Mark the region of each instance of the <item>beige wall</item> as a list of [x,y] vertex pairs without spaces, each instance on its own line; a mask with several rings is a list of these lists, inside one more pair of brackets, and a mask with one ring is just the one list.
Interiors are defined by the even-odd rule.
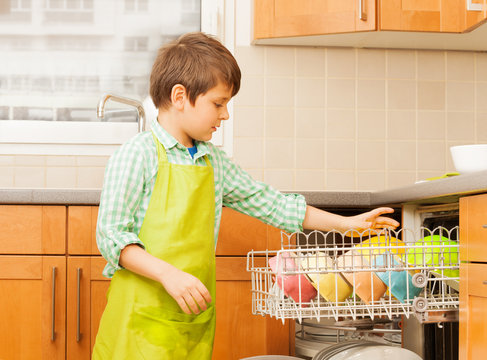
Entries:
[[[461,52],[284,47],[259,46],[255,47],[238,47],[235,52],[243,73],[241,92],[235,98],[234,125],[234,159],[255,178],[269,183],[282,190],[378,190],[410,184],[418,180],[440,175],[453,170],[449,150],[450,145],[483,142],[487,142],[487,53]],[[106,157],[58,156],[4,156],[0,157],[0,187],[33,188],[101,188]]]
[[449,151],[450,145],[487,142],[487,54],[468,52],[333,48],[259,47],[238,47],[235,53],[243,72],[242,88],[235,101],[234,127],[234,158],[257,179],[262,180],[284,190],[378,190],[411,184],[418,180],[454,171]]

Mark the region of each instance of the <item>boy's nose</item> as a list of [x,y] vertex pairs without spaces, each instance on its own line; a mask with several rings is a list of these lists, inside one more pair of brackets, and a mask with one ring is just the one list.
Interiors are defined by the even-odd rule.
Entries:
[[221,114],[220,115],[220,119],[223,120],[228,120],[229,118],[229,113],[227,107],[225,106]]

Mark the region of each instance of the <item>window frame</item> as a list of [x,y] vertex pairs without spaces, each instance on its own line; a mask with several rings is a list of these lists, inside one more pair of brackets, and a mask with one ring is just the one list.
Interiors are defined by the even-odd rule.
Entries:
[[[0,155],[92,155],[105,156],[110,155],[122,144],[137,133],[137,123],[98,122],[21,120],[0,120]],[[234,53],[233,2],[229,2],[225,5],[225,0],[201,0],[201,31],[218,36],[230,51]],[[214,144],[221,147],[231,157],[233,152],[233,126],[232,121],[225,121],[212,140]],[[233,100],[228,105],[228,111],[233,119]],[[231,21],[224,21],[230,17]],[[93,104],[94,111],[97,104]]]

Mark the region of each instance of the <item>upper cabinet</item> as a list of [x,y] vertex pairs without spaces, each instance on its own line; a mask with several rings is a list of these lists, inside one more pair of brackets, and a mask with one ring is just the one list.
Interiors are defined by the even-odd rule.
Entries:
[[487,23],[487,0],[254,0],[254,44],[369,47],[468,50],[487,50]]

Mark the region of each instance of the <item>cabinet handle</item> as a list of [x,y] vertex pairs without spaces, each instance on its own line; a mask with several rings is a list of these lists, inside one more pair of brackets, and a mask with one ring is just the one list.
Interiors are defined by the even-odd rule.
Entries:
[[53,267],[52,270],[52,316],[51,335],[51,341],[55,341],[55,302],[56,282],[56,267]]
[[483,283],[483,285],[487,285],[487,280],[484,280]]
[[77,329],[76,340],[78,343],[81,339],[80,324],[80,286],[82,273],[82,269],[81,268],[77,268]]
[[483,224],[485,225],[482,225],[482,227],[487,229],[487,224]]
[[483,11],[483,4],[479,3],[473,3],[472,0],[466,0],[466,3],[467,11]]
[[363,21],[366,21],[367,19],[367,15],[364,2],[366,0],[358,0],[359,10],[359,19]]

